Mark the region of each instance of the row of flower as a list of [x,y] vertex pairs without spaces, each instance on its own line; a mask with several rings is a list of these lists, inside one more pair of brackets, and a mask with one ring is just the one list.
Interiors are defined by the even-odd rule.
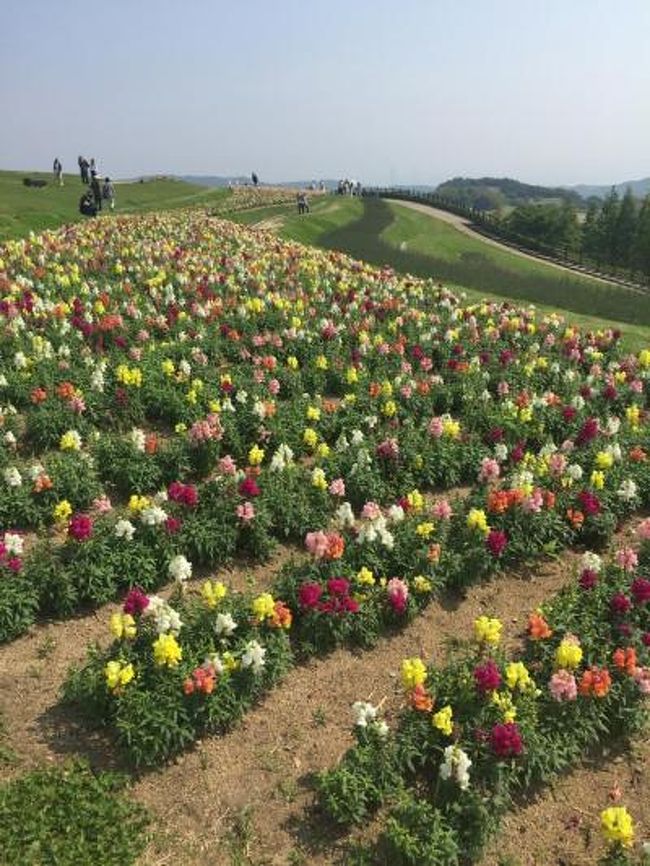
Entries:
[[255,186],[236,186],[231,189],[229,196],[217,205],[210,208],[210,214],[215,215],[223,215],[256,208],[287,204],[295,204],[296,198],[296,189],[283,187]]
[[[382,720],[379,708],[361,700],[353,706],[356,742],[335,769],[320,774],[318,788],[321,809],[343,826],[365,823],[382,804],[391,806],[380,842],[360,850],[347,862],[449,866],[477,858],[513,799],[544,784],[580,760],[593,746],[634,733],[648,716],[643,701],[650,693],[650,544],[644,540],[640,556],[631,548],[620,549],[606,565],[597,554],[585,553],[579,574],[570,586],[530,615],[524,644],[519,656],[509,655],[500,648],[502,622],[482,615],[474,624],[474,639],[453,652],[446,665],[426,665],[420,657],[405,659],[400,672],[407,702],[394,731]],[[624,807],[614,805],[602,813],[603,830],[611,849],[608,862],[614,862],[634,841],[633,822]],[[648,520],[639,528],[643,539],[649,538]]]

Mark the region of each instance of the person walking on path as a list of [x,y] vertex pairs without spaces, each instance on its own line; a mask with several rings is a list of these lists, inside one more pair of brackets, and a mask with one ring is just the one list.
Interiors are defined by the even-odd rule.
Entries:
[[102,197],[108,208],[112,211],[114,210],[115,202],[115,192],[114,187],[109,177],[106,177],[102,189]]
[[91,181],[90,185],[97,213],[102,210],[102,193],[98,177],[96,171],[91,171]]
[[58,157],[56,157],[53,164],[53,170],[54,174],[59,186],[63,186],[63,172],[62,165]]

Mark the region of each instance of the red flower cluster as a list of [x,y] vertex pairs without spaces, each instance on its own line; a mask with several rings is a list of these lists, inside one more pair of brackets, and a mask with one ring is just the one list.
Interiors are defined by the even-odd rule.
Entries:
[[186,678],[183,684],[183,690],[186,695],[191,695],[196,691],[206,695],[211,694],[214,689],[216,682],[216,671],[211,665],[206,667],[202,666],[198,667],[192,672],[191,677]]
[[327,581],[325,590],[319,583],[306,583],[301,586],[298,593],[299,606],[304,610],[315,610],[323,613],[342,615],[348,613],[356,613],[359,609],[359,603],[349,594],[350,588],[349,581],[343,578],[332,578]]
[[188,507],[195,507],[198,503],[198,493],[196,487],[191,484],[184,484],[178,481],[173,481],[168,487],[168,496],[172,501],[186,505]]
[[130,615],[135,616],[141,615],[148,606],[149,604],[149,598],[140,587],[133,587],[126,596],[123,605],[123,612]]
[[509,542],[506,533],[502,530],[490,530],[486,538],[486,545],[489,551],[495,558],[500,556]]
[[496,724],[493,728],[490,734],[490,745],[496,756],[502,758],[515,757],[521,754],[523,750],[523,742],[517,724],[513,722],[509,722],[504,724]]
[[76,540],[81,542],[86,540],[91,537],[93,530],[93,524],[92,520],[88,515],[80,513],[75,513],[70,519],[68,527],[68,534]]
[[578,495],[583,511],[586,515],[591,516],[599,514],[601,510],[601,505],[600,501],[596,495],[590,491],[584,490]]
[[483,664],[476,667],[474,671],[474,678],[477,689],[481,694],[485,694],[499,688],[502,680],[499,670],[495,662],[491,658]]
[[631,585],[631,591],[634,601],[638,605],[642,605],[650,602],[650,580],[643,578],[636,578]]
[[261,491],[254,478],[247,476],[240,484],[238,490],[241,496],[247,499],[259,496]]

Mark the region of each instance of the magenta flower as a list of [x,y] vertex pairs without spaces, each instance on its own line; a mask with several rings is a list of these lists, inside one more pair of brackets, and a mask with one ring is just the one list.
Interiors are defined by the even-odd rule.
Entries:
[[81,542],[86,540],[91,537],[93,530],[93,523],[91,518],[87,514],[75,513],[70,519],[68,527],[68,534],[76,540]]
[[501,530],[490,530],[486,538],[486,545],[492,556],[499,557],[507,546],[508,540],[506,533]]
[[126,596],[123,605],[123,612],[130,615],[135,616],[141,615],[148,606],[149,604],[149,597],[138,587],[133,587]]
[[483,664],[476,667],[474,671],[474,678],[477,690],[482,694],[486,694],[499,688],[502,680],[498,667],[492,658]]
[[517,724],[513,722],[509,722],[504,724],[496,724],[493,728],[490,734],[490,744],[492,749],[496,756],[502,758],[515,757],[521,754],[523,750],[523,742]]

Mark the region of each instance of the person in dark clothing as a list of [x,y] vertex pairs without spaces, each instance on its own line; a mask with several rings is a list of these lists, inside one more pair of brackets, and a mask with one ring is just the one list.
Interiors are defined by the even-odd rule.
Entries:
[[56,157],[53,164],[53,172],[59,186],[63,186],[63,172],[62,165],[58,157]]
[[101,211],[102,207],[102,191],[97,173],[93,171],[91,174],[91,180],[90,187],[94,200],[96,211]]
[[257,187],[259,182],[257,174],[254,171],[251,175],[252,182],[255,187]]
[[93,193],[91,189],[87,189],[80,199],[79,208],[80,213],[86,216],[96,216],[97,210]]
[[86,185],[90,184],[89,171],[89,163],[83,156],[79,156],[78,161],[82,183]]

